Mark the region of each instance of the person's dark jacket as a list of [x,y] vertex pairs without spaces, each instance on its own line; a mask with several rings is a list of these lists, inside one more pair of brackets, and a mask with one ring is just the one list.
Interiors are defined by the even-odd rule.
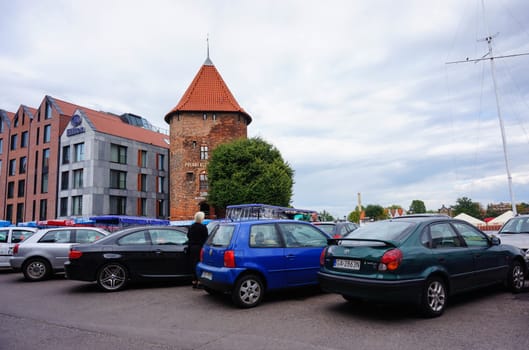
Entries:
[[188,242],[189,246],[198,246],[202,247],[208,237],[208,231],[206,226],[200,223],[195,222],[189,227],[187,235],[188,239]]

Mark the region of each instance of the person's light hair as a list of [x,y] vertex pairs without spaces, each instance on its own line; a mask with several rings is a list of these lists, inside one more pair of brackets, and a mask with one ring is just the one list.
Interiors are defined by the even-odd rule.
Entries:
[[197,212],[196,212],[194,217],[194,221],[198,223],[202,223],[205,217],[205,213],[201,211]]

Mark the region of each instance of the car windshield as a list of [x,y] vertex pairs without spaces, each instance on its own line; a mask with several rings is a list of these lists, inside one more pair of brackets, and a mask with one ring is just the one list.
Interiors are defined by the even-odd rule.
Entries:
[[412,222],[387,220],[385,221],[380,221],[371,223],[361,226],[357,229],[347,234],[344,238],[365,239],[375,239],[393,241],[399,241],[405,237],[417,225]]
[[318,224],[315,226],[319,228],[323,231],[329,234],[332,234],[335,225],[333,224]]
[[210,235],[207,241],[207,244],[218,247],[227,247],[231,240],[234,231],[235,225],[219,225],[217,229]]
[[505,225],[500,231],[499,233],[507,233],[511,234],[524,233],[529,233],[529,217],[522,217],[520,218],[515,218],[508,221]]

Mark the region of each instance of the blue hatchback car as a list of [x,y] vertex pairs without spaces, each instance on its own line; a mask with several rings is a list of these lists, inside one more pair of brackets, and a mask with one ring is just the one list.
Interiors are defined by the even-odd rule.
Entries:
[[319,261],[322,250],[327,245],[328,235],[308,222],[289,220],[253,220],[255,221],[222,222],[210,235],[201,252],[201,260],[197,267],[197,275],[205,290],[210,294],[221,293],[230,293],[235,304],[243,308],[248,308],[256,306],[261,302],[266,291],[275,290],[284,288],[318,284],[317,275],[319,268]]

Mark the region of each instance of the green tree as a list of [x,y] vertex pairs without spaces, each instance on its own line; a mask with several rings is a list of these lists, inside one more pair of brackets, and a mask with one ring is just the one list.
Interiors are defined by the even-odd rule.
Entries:
[[[357,206],[354,211],[350,212],[346,219],[349,221],[354,222],[359,224],[360,222],[361,210],[359,210],[358,206]],[[364,210],[363,206],[362,209],[363,210]]]
[[288,163],[283,160],[279,150],[259,137],[247,139],[241,139],[228,143],[220,145],[212,151],[207,168],[209,186],[208,195],[208,203],[222,209],[229,205],[249,203],[260,203],[281,206],[289,206],[292,197],[294,180],[293,179],[294,172]]
[[483,219],[483,211],[480,204],[476,202],[474,202],[469,198],[467,197],[457,198],[456,204],[453,208],[453,215],[456,216],[461,213],[464,213],[479,219]]
[[367,217],[369,217],[375,220],[382,220],[387,218],[387,215],[383,207],[379,205],[367,205],[365,211],[366,218]]
[[324,210],[322,212],[318,214],[319,217],[321,221],[334,221],[335,219],[331,214]]
[[421,200],[413,200],[410,205],[409,210],[411,212],[416,214],[421,213],[426,213],[426,208],[424,202]]

